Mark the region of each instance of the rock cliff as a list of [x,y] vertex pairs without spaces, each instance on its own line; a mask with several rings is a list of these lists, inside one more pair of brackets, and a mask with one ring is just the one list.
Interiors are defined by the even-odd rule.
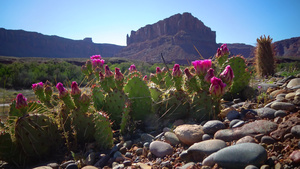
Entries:
[[293,38],[287,39],[275,42],[274,41],[274,46],[276,54],[276,56],[291,57],[300,57],[300,37],[295,37]]
[[119,57],[124,57],[141,60],[149,62],[161,62],[161,53],[167,62],[175,61],[178,63],[188,63],[186,62],[201,58],[200,57],[196,50],[197,49],[204,58],[208,58],[214,55],[218,47],[216,43],[216,33],[206,26],[200,20],[188,13],[174,15],[166,19],[160,21],[154,24],[143,27],[136,31],[132,31],[130,35],[131,36],[127,35],[127,47],[123,48],[119,53],[114,56]]
[[111,57],[115,54],[119,52],[123,47],[123,46],[114,45],[110,44],[97,44],[92,42],[92,38],[86,38],[83,40],[73,40],[60,37],[56,36],[49,36],[34,32],[29,32],[21,30],[7,30],[0,27],[0,55],[6,56],[25,57],[40,57],[63,58],[75,58],[88,57],[92,55],[99,54],[104,57]]

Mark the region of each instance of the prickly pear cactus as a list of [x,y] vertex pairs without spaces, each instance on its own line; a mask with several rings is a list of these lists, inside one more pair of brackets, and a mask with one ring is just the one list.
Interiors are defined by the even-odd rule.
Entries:
[[102,110],[104,106],[105,95],[104,94],[103,90],[101,90],[101,88],[97,86],[93,86],[92,89],[92,98],[94,105],[95,109],[98,111]]
[[18,148],[19,146],[23,150],[26,156],[33,159],[40,158],[47,156],[51,154],[50,152],[58,149],[60,145],[61,141],[61,136],[58,130],[57,126],[50,117],[44,115],[36,114],[32,114],[19,118],[15,127],[15,135]]
[[115,89],[107,94],[105,98],[105,105],[103,110],[107,112],[108,112],[109,115],[114,125],[114,127],[119,127],[120,123],[121,123],[122,115],[126,100],[127,100],[127,97],[124,92],[115,88]]
[[129,112],[130,114],[130,104],[129,102],[127,103],[126,104],[123,110],[122,118],[120,126],[120,130],[121,134],[125,134],[126,130],[126,128],[128,125],[130,117]]
[[141,76],[138,72],[134,72],[130,74],[129,73],[127,83],[124,87],[125,94],[126,93],[128,93],[128,97],[131,103],[131,117],[135,120],[145,120],[147,116],[148,115],[152,113],[152,103],[150,91],[146,83],[142,80]]
[[205,120],[212,119],[212,109],[213,105],[212,103],[212,99],[210,96],[208,91],[197,91],[199,92],[195,93],[192,99],[191,110],[190,117],[195,121],[199,122]]
[[166,119],[174,120],[186,117],[188,115],[190,108],[190,99],[188,95],[185,91],[181,90],[178,91],[174,88],[172,88],[168,90],[163,94],[163,99],[161,103],[160,108],[159,110],[156,110],[158,114],[159,114],[161,118]]
[[13,160],[16,153],[16,148],[17,148],[15,143],[12,139],[10,134],[6,131],[4,129],[0,129],[0,160],[6,161],[7,162],[11,162]]
[[157,102],[161,101],[161,97],[163,92],[158,88],[157,87],[157,86],[152,83],[153,84],[150,84],[149,88],[152,100],[155,102]]
[[113,132],[111,127],[111,123],[109,119],[109,117],[105,112],[99,111],[94,114],[95,132],[94,136],[97,144],[98,144],[99,148],[104,149],[110,149],[113,145]]
[[246,63],[245,59],[241,56],[234,56],[230,58],[223,64],[222,68],[223,66],[222,70],[228,65],[230,65],[234,73],[233,83],[230,90],[229,91],[230,94],[234,94],[239,93],[248,86],[250,79],[250,74],[247,70],[246,72]]
[[72,115],[72,125],[73,125],[76,132],[76,137],[79,143],[83,143],[88,142],[93,140],[94,134],[95,132],[93,118],[93,113],[88,112],[84,112],[77,110],[73,110]]

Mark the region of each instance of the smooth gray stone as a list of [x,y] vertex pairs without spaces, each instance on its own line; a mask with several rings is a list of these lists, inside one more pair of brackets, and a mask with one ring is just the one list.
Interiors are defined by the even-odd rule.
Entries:
[[248,165],[251,165],[260,166],[266,162],[267,158],[267,151],[261,145],[253,143],[241,143],[243,144],[239,144],[224,148],[218,151],[214,156],[213,160],[220,166],[225,168],[236,169],[240,169],[244,168]]
[[203,126],[203,129],[204,133],[209,134],[213,134],[219,130],[222,129],[226,128],[225,127],[225,126],[221,121],[217,120],[209,120],[211,121],[207,121]]
[[300,125],[296,125],[292,127],[291,130],[292,135],[298,138],[300,138]]
[[296,106],[294,104],[286,102],[275,102],[271,105],[271,109],[272,108],[276,110],[285,110],[290,111],[294,110]]
[[152,142],[151,143],[149,149],[151,153],[155,155],[155,156],[160,158],[165,156],[167,155],[171,155],[173,153],[173,149],[171,145],[165,142],[159,141],[154,141]]
[[285,117],[287,114],[285,111],[281,110],[278,110],[274,113],[275,117]]
[[201,162],[203,159],[203,157],[207,156],[215,152],[216,152],[221,149],[226,147],[226,142],[222,141],[224,140],[212,139],[214,140],[208,140],[196,143],[189,147],[187,151],[188,151],[188,154],[191,154],[194,160],[194,162]]
[[274,115],[276,111],[277,110],[270,108],[266,107],[262,107],[264,108],[254,109],[261,118],[266,118],[273,119],[275,116]]

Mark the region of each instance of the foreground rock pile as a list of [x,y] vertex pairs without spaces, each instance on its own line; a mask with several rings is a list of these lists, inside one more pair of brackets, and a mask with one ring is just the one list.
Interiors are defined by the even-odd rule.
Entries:
[[212,168],[216,169],[220,168],[233,169],[254,169],[258,168],[262,169],[273,168],[277,169],[286,168],[295,168],[300,167],[300,116],[299,112],[300,98],[300,78],[285,78],[272,83],[261,83],[257,85],[261,93],[265,92],[268,99],[262,104],[247,101],[242,103],[238,98],[232,102],[223,103],[224,108],[221,113],[224,118],[217,120],[212,120],[204,122],[200,124],[193,124],[188,121],[178,120],[174,122],[172,128],[165,127],[160,133],[154,132],[143,133],[140,129],[131,137],[122,141],[117,141],[116,145],[113,149],[106,152],[98,152],[94,150],[93,144],[89,144],[86,149],[84,156],[85,160],[81,162],[75,161],[71,158],[62,162],[50,163],[35,168],[58,168],[75,169],[81,166],[85,169],[106,168],[113,168],[117,169],[126,168],[198,168],[207,169]]

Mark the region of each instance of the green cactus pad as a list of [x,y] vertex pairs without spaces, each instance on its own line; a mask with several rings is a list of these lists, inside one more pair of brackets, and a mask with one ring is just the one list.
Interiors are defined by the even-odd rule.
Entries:
[[119,126],[121,122],[123,110],[127,97],[124,92],[117,89],[114,89],[114,90],[108,93],[105,98],[105,103],[104,108],[103,110],[107,112],[109,115],[111,119],[114,124],[114,127],[119,127]]
[[161,116],[161,118],[173,120],[184,118],[188,115],[190,108],[190,99],[188,95],[185,91],[179,90],[181,91],[178,91],[174,88],[172,88],[168,90],[163,94],[163,100],[161,103],[160,109],[156,111]]
[[127,93],[131,103],[131,117],[135,120],[145,120],[147,116],[151,113],[152,113],[152,103],[150,91],[146,83],[140,77],[140,76],[133,75],[131,74],[128,80],[126,85],[124,87],[124,91]]
[[95,132],[94,136],[96,141],[96,142],[101,149],[110,149],[113,145],[113,132],[111,127],[111,123],[109,119],[109,116],[104,112],[99,111],[101,112],[97,112],[94,114]]
[[222,70],[224,70],[227,65],[230,65],[232,69],[234,74],[233,83],[229,92],[229,93],[234,94],[241,92],[244,89],[248,86],[250,79],[250,74],[247,70],[246,72],[246,63],[245,59],[241,56],[233,56],[226,61],[222,67]]
[[78,109],[72,111],[72,124],[73,125],[77,135],[77,139],[79,143],[83,143],[92,141],[94,137],[93,137],[95,132],[93,118],[93,114],[88,112],[82,112]]
[[104,100],[105,98],[104,91],[102,91],[100,87],[95,86],[93,87],[92,88],[92,101],[93,99],[95,109],[98,111],[102,110],[104,106]]
[[61,136],[59,132],[56,124],[48,116],[35,114],[37,115],[30,114],[24,117],[19,118],[16,123],[15,130],[15,135],[17,144],[24,152],[26,156],[33,159],[40,158],[51,155],[51,151],[58,150],[61,142]]
[[152,100],[155,102],[159,102],[161,100],[161,96],[163,92],[158,88],[156,86],[154,83],[152,83],[149,88]]
[[213,101],[211,97],[208,92],[209,91],[200,91],[196,93],[195,93],[192,100],[190,116],[192,119],[198,122],[202,122],[200,121],[212,119],[213,115],[212,116],[213,108]]
[[130,104],[129,102],[127,103],[126,104],[123,110],[122,118],[120,126],[120,130],[121,134],[125,134],[127,125],[128,125],[130,117],[129,115],[130,111]]
[[0,129],[0,160],[3,160],[7,162],[11,162],[11,159],[12,161],[14,157],[16,152],[16,147],[17,149],[15,142],[13,142],[13,141],[10,134],[2,129]]

